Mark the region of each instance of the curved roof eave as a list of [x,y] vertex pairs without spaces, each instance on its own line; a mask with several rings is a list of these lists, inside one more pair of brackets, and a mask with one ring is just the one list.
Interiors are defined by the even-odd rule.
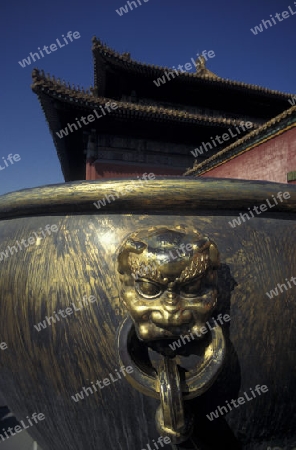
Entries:
[[[95,37],[92,38],[93,44],[92,50],[94,57],[94,66],[95,86],[97,86],[97,81],[98,57],[100,57],[101,61],[119,67],[124,70],[142,74],[146,73],[152,76],[157,77],[161,76],[166,71],[172,70],[172,68],[153,65],[144,63],[131,59],[130,54],[126,53],[121,54],[110,48]],[[284,98],[289,98],[295,94],[285,93],[278,91],[238,81],[235,81],[219,77],[207,69],[204,69],[207,71],[203,74],[184,72],[179,75],[177,79],[186,82],[205,81],[214,84],[219,85],[224,88],[226,87],[243,89],[264,95],[277,96]]]
[[[130,112],[142,116],[158,119],[192,123],[198,124],[219,126],[223,127],[240,125],[242,121],[241,119],[218,117],[213,117],[206,115],[189,113],[189,112],[150,105],[143,105],[135,103],[116,101],[118,108],[112,112],[118,114],[122,111]],[[80,89],[76,89],[68,87],[60,81],[51,78],[43,75],[35,68],[33,71],[33,81],[32,88],[35,93],[42,92],[64,103],[82,106],[88,109],[99,107],[104,105],[108,102],[116,102],[112,99],[103,97],[97,97]],[[252,126],[257,127],[255,123]]]

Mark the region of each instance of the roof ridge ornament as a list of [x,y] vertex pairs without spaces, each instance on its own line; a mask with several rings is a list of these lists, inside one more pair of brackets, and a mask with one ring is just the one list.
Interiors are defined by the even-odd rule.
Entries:
[[204,56],[199,56],[196,61],[196,73],[200,75],[202,75],[207,71],[206,64],[206,60]]
[[[42,75],[39,70],[40,69],[34,68],[32,72],[32,75],[33,83],[39,82],[42,77]],[[44,77],[44,72],[43,75]]]
[[207,69],[206,64],[207,59],[202,55],[198,57],[195,64],[196,68],[196,74],[200,76],[207,76],[212,77],[218,79],[219,77],[214,73]]
[[131,59],[131,53],[129,52],[125,52],[123,53],[122,54],[122,58],[124,58],[128,61],[132,60]]

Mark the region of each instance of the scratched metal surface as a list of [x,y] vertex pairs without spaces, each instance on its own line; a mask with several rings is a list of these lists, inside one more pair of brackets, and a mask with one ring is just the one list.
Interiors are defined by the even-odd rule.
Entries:
[[[220,299],[222,312],[230,313],[231,321],[224,329],[228,347],[227,365],[210,390],[192,403],[196,416],[196,440],[201,438],[207,442],[206,450],[215,449],[222,442],[233,450],[263,450],[263,443],[274,447],[286,439],[285,445],[295,444],[296,398],[295,373],[296,351],[295,318],[296,306],[292,289],[271,300],[265,294],[288,277],[296,275],[295,242],[296,187],[269,183],[248,183],[219,180],[212,182],[166,181],[154,183],[151,189],[108,204],[105,210],[92,210],[92,202],[122,188],[122,182],[81,184],[49,189],[46,197],[46,188],[19,193],[19,197],[0,198],[0,226],[1,246],[5,248],[47,224],[58,224],[60,232],[44,240],[44,246],[28,248],[16,258],[9,257],[4,266],[0,292],[1,308],[0,327],[3,331],[2,339],[8,343],[8,349],[2,352],[0,364],[1,382],[9,404],[17,417],[23,417],[31,410],[45,413],[48,419],[32,429],[32,434],[45,450],[81,450],[83,443],[90,450],[101,448],[112,449],[133,450],[144,448],[150,440],[158,438],[153,416],[158,402],[139,393],[126,383],[115,383],[112,390],[107,388],[78,403],[71,401],[71,395],[90,385],[89,380],[101,379],[118,367],[116,341],[116,332],[126,312],[119,299],[116,284],[116,256],[118,248],[128,234],[138,229],[158,225],[169,227],[185,224],[194,227],[214,240],[220,250],[222,265],[219,275],[222,288]],[[98,296],[99,304],[90,304],[81,313],[38,333],[32,326],[71,300],[81,299],[84,294]],[[259,204],[276,192],[286,190],[292,191],[291,200],[233,229],[227,223],[253,204]],[[269,386],[269,393],[212,422],[204,417],[228,399],[235,399],[259,383]],[[24,203],[24,196],[31,200]]]

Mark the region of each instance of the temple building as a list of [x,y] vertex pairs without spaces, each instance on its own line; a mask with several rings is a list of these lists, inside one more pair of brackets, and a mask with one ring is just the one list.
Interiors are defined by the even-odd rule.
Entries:
[[[128,52],[120,54],[106,46],[98,38],[93,38],[94,86],[87,91],[70,85],[34,68],[32,89],[37,94],[50,129],[60,162],[65,181],[88,180],[134,176],[152,172],[157,175],[201,175],[212,176],[211,171],[222,164],[224,148],[227,150],[227,161],[236,156],[234,147],[245,138],[251,150],[260,137],[262,145],[265,137],[270,135],[279,125],[286,126],[295,114],[286,112],[291,95],[257,86],[222,78],[207,69],[204,58],[200,57],[195,62],[195,73],[151,65],[135,61]],[[211,165],[210,161],[216,161],[218,165]],[[296,170],[295,163],[290,170]],[[266,123],[272,124],[269,129]]]

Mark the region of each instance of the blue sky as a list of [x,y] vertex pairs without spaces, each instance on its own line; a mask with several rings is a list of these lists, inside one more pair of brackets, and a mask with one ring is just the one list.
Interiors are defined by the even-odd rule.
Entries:
[[[46,72],[86,88],[93,85],[92,36],[96,36],[119,52],[129,51],[133,59],[153,64],[172,67],[184,64],[204,50],[213,50],[216,56],[209,61],[208,68],[221,77],[259,85],[289,93],[296,93],[296,61],[295,56],[296,14],[292,15],[255,36],[250,29],[278,13],[291,10],[296,13],[296,2],[292,0],[250,0],[246,2],[230,0],[158,0],[142,1],[142,5],[119,17],[115,10],[126,4],[126,0],[73,0],[69,1],[57,0],[46,1],[38,0],[13,0],[1,3],[0,10],[1,89],[0,165],[6,169],[0,170],[0,194],[26,188],[64,182],[56,152],[44,115],[36,96],[31,90],[31,73],[35,66]],[[61,39],[69,31],[78,31],[82,37],[22,69],[18,62],[32,53]],[[6,167],[3,159],[10,153],[20,155],[21,160]]]

